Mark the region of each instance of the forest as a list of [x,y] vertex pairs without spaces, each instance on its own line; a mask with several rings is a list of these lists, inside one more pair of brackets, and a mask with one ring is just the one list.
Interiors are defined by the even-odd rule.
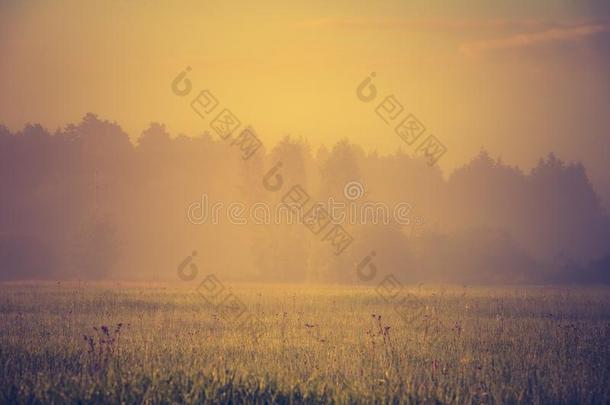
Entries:
[[[438,166],[400,150],[387,155],[366,151],[346,138],[329,147],[313,147],[304,139],[287,136],[274,145],[264,145],[246,160],[230,143],[206,133],[195,136],[168,133],[164,125],[155,122],[133,139],[118,125],[89,112],[80,122],[52,132],[34,123],[15,133],[0,125],[0,279],[5,280],[177,280],[176,267],[194,251],[197,269],[214,273],[226,280],[292,282],[367,283],[356,271],[365,263],[379,273],[392,274],[405,283],[524,284],[598,283],[610,281],[610,223],[607,212],[587,176],[585,167],[580,162],[565,162],[550,152],[529,173],[507,164],[484,149],[468,163],[444,175]],[[280,203],[294,184],[305,190],[312,201],[334,201],[357,207],[372,203],[408,207],[408,216],[399,222],[392,215],[388,224],[362,220],[341,225],[350,236],[350,245],[339,254],[310,227],[297,223],[193,222],[188,209],[204,198],[229,205],[232,201],[247,206]],[[283,181],[282,191],[273,191],[265,181],[271,176]],[[363,187],[356,198],[345,193],[347,183]]]

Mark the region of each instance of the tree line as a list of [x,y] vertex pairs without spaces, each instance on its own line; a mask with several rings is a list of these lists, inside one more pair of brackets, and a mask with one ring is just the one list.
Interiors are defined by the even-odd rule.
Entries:
[[[212,273],[227,280],[306,282],[367,283],[359,272],[363,263],[381,273],[394,275],[403,282],[530,283],[606,282],[610,280],[610,221],[581,163],[567,163],[550,153],[529,172],[505,164],[484,151],[445,178],[439,168],[400,150],[386,156],[367,151],[345,139],[330,147],[312,148],[306,140],[286,137],[270,148],[263,147],[247,162],[224,142],[206,133],[196,136],[170,135],[162,124],[152,123],[133,143],[119,125],[88,114],[79,122],[51,133],[40,125],[28,125],[15,133],[0,125],[0,278],[4,280],[39,279],[115,279],[176,280],[176,266],[195,250],[197,254],[193,259],[200,271]],[[300,224],[220,223],[192,223],[187,208],[204,195],[216,201],[237,202],[246,205],[280,203],[286,194],[270,192],[262,181],[280,161],[282,179],[291,185],[298,185],[317,201],[332,200],[360,208],[367,203],[383,203],[390,207],[407,202],[409,209],[407,221],[352,223],[342,225],[354,241],[339,256],[309,228]],[[356,199],[344,192],[347,183],[361,184],[363,193]]]

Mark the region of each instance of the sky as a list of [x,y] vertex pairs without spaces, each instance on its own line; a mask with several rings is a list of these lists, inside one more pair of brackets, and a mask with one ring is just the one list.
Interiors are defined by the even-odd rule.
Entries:
[[[374,111],[381,100],[390,94],[448,148],[439,163],[445,174],[466,163],[483,148],[506,163],[528,169],[550,151],[568,161],[582,160],[594,185],[608,206],[610,199],[609,155],[610,143],[610,2],[598,0],[480,1],[291,1],[167,1],[163,0],[51,1],[0,1],[0,122],[15,131],[28,122],[39,122],[51,130],[79,121],[89,111],[120,124],[134,139],[153,121],[165,123],[170,132],[197,135],[209,129],[209,122],[193,112],[187,99],[174,95],[170,82],[189,65],[189,77],[196,91],[208,89],[224,108],[229,108],[242,123],[252,126],[266,144],[271,146],[285,135],[303,136],[315,147],[346,138],[368,149],[388,154],[400,147],[409,153],[415,149],[404,143]],[[356,97],[356,87],[374,71],[378,98],[370,104]]]

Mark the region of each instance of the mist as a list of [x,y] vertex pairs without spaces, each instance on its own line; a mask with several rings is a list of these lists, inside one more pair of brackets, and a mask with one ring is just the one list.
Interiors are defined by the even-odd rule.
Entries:
[[153,123],[132,142],[119,125],[88,114],[79,122],[50,133],[40,125],[29,125],[14,134],[4,127],[0,131],[0,277],[4,280],[179,280],[185,262],[198,271],[211,271],[233,281],[367,284],[377,273],[393,273],[406,283],[438,282],[478,284],[511,283],[593,283],[610,281],[610,222],[581,162],[565,162],[553,154],[543,156],[533,169],[526,172],[492,157],[493,151],[483,151],[446,176],[426,159],[400,150],[381,156],[345,139],[330,147],[313,149],[305,139],[286,137],[273,146],[259,145],[254,154],[235,143],[239,136],[228,142],[204,133],[197,136],[171,135],[162,124]]

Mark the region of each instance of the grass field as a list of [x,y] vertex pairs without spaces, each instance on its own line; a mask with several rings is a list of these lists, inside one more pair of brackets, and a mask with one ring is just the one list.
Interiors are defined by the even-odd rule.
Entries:
[[503,288],[413,287],[400,312],[373,288],[239,285],[232,290],[259,324],[232,318],[192,288],[138,285],[9,284],[0,286],[0,403],[216,403],[221,402],[304,403],[610,403],[610,289],[509,287]]

